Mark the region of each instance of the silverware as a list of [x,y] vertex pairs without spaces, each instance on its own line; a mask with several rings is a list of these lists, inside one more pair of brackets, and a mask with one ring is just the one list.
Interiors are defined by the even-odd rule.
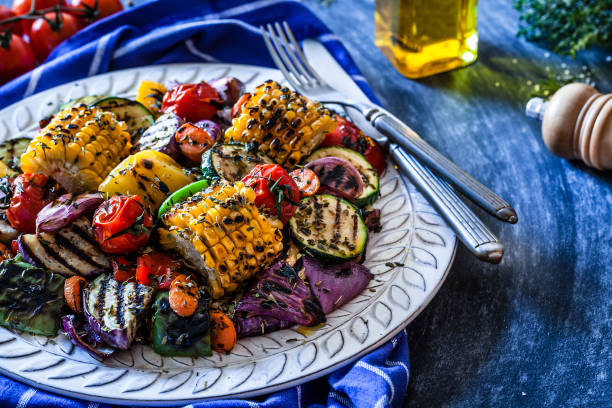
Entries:
[[[384,137],[375,139],[388,149],[390,154],[400,171],[408,177],[434,206],[455,232],[463,244],[476,256],[482,260],[493,263],[499,263],[503,255],[503,246],[495,236],[469,208],[465,205],[449,185],[426,168],[413,157],[405,152],[396,143],[389,143],[389,139]],[[320,84],[325,84],[310,65],[286,23],[284,25],[287,35],[282,30],[280,24],[275,24],[279,36],[283,42],[283,47],[269,24],[268,32],[261,26],[262,34],[271,56],[288,81],[299,91],[314,99],[322,100],[328,99],[330,95],[335,96],[336,101],[329,100],[325,102],[351,107],[363,112],[351,103],[347,104],[343,103],[344,97],[328,86],[322,89],[320,85],[313,85],[317,79]],[[300,84],[309,83],[310,85],[306,93]],[[286,38],[291,38],[292,48]],[[300,55],[301,61],[297,58],[295,51]],[[295,78],[301,78],[301,82],[296,82]],[[291,54],[291,60],[287,53]]]
[[352,107],[360,112],[376,129],[416,157],[422,162],[451,183],[468,198],[496,217],[507,222],[516,223],[518,219],[515,211],[508,203],[441,154],[421,138],[411,129],[393,115],[381,107],[373,104],[348,99],[325,82],[312,67],[309,63],[292,33],[288,24],[284,21],[282,26],[278,23],[274,23],[275,31],[271,24],[267,24],[267,29],[261,26],[261,32],[267,47],[275,63],[291,85],[305,95],[323,103],[331,103]]

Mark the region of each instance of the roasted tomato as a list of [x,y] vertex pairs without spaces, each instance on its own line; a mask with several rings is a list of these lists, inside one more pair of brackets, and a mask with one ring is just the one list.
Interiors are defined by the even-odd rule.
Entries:
[[112,264],[114,275],[114,279],[120,282],[124,282],[136,279],[135,278],[136,270],[136,265],[135,258],[131,260],[131,257],[121,256],[114,256],[112,259]]
[[380,146],[371,138],[367,136],[353,123],[345,118],[340,116],[336,116],[337,128],[326,135],[320,147],[335,146],[342,146],[356,151],[362,154],[378,172],[380,176],[384,172],[386,165],[384,154]]
[[[97,0],[97,12],[95,20],[98,20],[121,11],[124,9],[122,4],[120,0]],[[67,6],[81,9],[85,7],[88,7],[93,9],[96,5],[96,0],[66,0]],[[87,21],[84,18],[85,26],[88,21]]]
[[35,57],[31,47],[19,36],[13,33],[10,39],[10,43],[4,42],[4,44],[0,43],[0,85],[13,79],[31,70],[36,66]]
[[98,207],[94,214],[92,226],[95,238],[102,250],[108,253],[121,254],[132,252],[145,246],[148,240],[153,225],[152,216],[145,207],[142,200],[139,196],[129,196],[122,195],[115,196],[106,201]]
[[151,285],[156,281],[157,288],[166,290],[169,289],[172,281],[179,273],[180,267],[180,263],[172,259],[166,255],[158,252],[153,251],[151,252],[142,254],[138,257],[136,273],[136,278],[137,282],[146,285]]
[[184,123],[177,131],[175,135],[175,139],[178,144],[182,154],[192,161],[200,163],[202,154],[212,146],[215,142],[209,133],[205,130],[190,123]]
[[191,122],[196,122],[202,120],[210,120],[221,106],[223,102],[214,88],[204,82],[196,84],[183,84],[175,86],[173,89],[165,94],[162,103],[162,112],[166,112],[171,111],[186,121]]
[[[22,26],[19,22],[8,24],[0,25],[0,32],[5,31],[11,28],[13,34],[21,35],[22,31]],[[0,5],[0,20],[4,20],[15,16],[16,15],[13,10],[5,6]]]
[[45,18],[37,18],[33,23],[30,32],[30,41],[35,54],[37,58],[40,62],[44,61],[47,57],[59,44],[79,31],[79,22],[77,18],[67,13],[59,13],[51,12],[45,14]]
[[[12,11],[17,15],[23,15],[29,13],[31,9],[32,0],[14,0],[12,6]],[[39,10],[51,8],[62,4],[63,0],[36,0],[35,6],[35,10]],[[30,28],[32,25],[33,20],[29,19],[24,19],[19,22],[21,26],[21,30],[24,36],[24,38],[28,43],[30,40]]]
[[59,195],[60,186],[46,175],[34,173],[19,174],[12,182],[13,194],[10,200],[10,204],[6,214],[8,220],[13,227],[23,233],[34,233],[36,228],[36,216],[40,210]]
[[255,204],[259,207],[264,207],[268,208],[271,214],[279,216],[282,222],[285,223],[289,220],[297,208],[300,198],[300,194],[299,189],[296,183],[280,165],[274,164],[267,164],[265,165],[258,165],[246,176],[242,180],[246,185],[254,189],[256,193]]

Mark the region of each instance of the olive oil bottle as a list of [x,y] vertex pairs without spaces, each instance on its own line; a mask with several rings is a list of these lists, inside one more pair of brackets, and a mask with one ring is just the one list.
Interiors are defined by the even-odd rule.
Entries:
[[410,78],[419,78],[450,70],[467,65],[475,61],[477,57],[478,36],[476,28],[477,16],[477,0],[376,0],[375,22],[376,26],[376,44],[385,55],[402,74]]

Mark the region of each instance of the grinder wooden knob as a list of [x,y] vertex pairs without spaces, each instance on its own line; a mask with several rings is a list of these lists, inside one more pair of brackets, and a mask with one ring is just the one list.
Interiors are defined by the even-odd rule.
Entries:
[[584,83],[572,83],[561,88],[556,92],[548,103],[539,98],[532,99],[527,106],[527,115],[542,118],[542,134],[545,144],[554,154],[569,159],[581,159],[589,166],[602,170],[607,169],[612,171],[612,94],[601,94],[594,88]]

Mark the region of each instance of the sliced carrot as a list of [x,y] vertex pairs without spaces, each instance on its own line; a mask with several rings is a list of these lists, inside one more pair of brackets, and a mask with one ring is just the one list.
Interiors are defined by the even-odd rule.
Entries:
[[212,146],[216,142],[207,131],[190,123],[184,123],[176,132],[175,139],[178,144],[181,151],[186,157],[195,162],[200,162],[202,154]]
[[225,352],[227,353],[231,351],[235,344],[237,339],[237,333],[233,321],[223,312],[216,310],[210,310],[210,317],[211,339],[211,346],[213,350],[220,352]]
[[317,175],[311,170],[307,168],[301,168],[293,171],[289,174],[295,181],[298,187],[300,192],[303,197],[310,196],[316,194],[319,189],[320,185],[320,181]]
[[250,99],[251,95],[250,93],[244,93],[246,94],[242,94],[238,100],[233,106],[231,110],[231,117],[233,118],[238,114],[241,109],[243,104],[247,102]]
[[193,315],[197,308],[199,299],[197,283],[185,274],[180,274],[174,278],[170,285],[169,298],[169,303],[172,310],[180,316],[187,317]]
[[82,292],[84,288],[88,286],[88,282],[84,278],[80,276],[73,276],[65,280],[64,291],[64,296],[67,304],[74,312],[78,313],[82,313]]

